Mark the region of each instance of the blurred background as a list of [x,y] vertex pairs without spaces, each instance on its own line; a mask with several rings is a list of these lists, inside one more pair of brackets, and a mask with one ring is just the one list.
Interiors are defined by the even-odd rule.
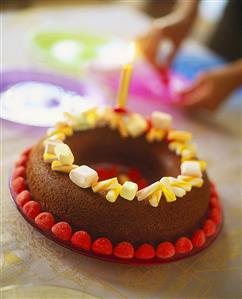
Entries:
[[[113,103],[117,92],[120,71],[127,57],[128,48],[130,43],[147,32],[156,18],[169,15],[178,1],[173,0],[167,1],[145,0],[121,1],[117,0],[95,1],[74,0],[70,1],[20,0],[1,1],[2,17],[2,62],[4,73],[1,90],[3,109],[0,115],[6,119],[36,125],[49,125],[56,121],[62,112],[74,100],[80,105],[78,96],[91,98],[94,103]],[[173,61],[169,72],[170,80],[169,89],[162,81],[162,76],[146,61],[136,52],[134,71],[130,92],[129,106],[142,112],[156,109],[163,110],[169,110],[166,104],[179,102],[179,92],[190,85],[199,74],[223,65],[227,61],[233,61],[241,56],[242,46],[238,41],[240,37],[237,12],[240,1],[217,0],[211,1],[199,1],[197,16],[187,37],[182,44]],[[44,121],[38,121],[32,119],[36,109],[41,117]],[[37,71],[47,71],[49,75],[32,73]],[[67,78],[78,80],[78,82],[69,82]],[[75,91],[75,97],[69,94]],[[141,104],[136,106],[137,99]],[[19,115],[20,108],[23,113]]]
[[[94,5],[117,4],[126,4],[138,9],[148,15],[155,18],[163,16],[170,13],[176,1],[174,0],[165,1],[149,0],[106,0],[100,1],[96,0],[71,0],[67,1],[63,0],[3,0],[1,3],[1,8],[6,11],[15,10],[19,10],[34,7],[50,7],[67,6]],[[216,46],[213,45],[217,43],[213,40],[214,33],[217,31],[218,24],[221,19],[227,4],[228,4],[229,0],[216,0],[212,1],[206,0],[204,1],[200,1],[199,10],[199,14],[191,34],[192,38],[199,42],[216,49],[217,51],[219,48],[222,54],[223,50],[220,45]],[[235,31],[233,35],[237,35]],[[222,39],[221,35],[218,39]]]

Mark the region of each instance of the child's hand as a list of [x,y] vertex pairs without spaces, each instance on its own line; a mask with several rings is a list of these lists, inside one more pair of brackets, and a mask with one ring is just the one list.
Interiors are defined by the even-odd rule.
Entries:
[[230,65],[215,70],[209,71],[199,76],[193,84],[192,86],[185,90],[181,92],[182,100],[181,105],[183,108],[192,109],[202,108],[213,111],[222,103],[224,99],[230,95],[234,89],[240,85],[241,78],[238,72],[238,67]]
[[[157,67],[169,67],[179,47],[183,40],[187,35],[192,27],[192,25],[197,14],[197,10],[199,1],[195,0],[190,0],[188,1],[177,1],[177,4],[174,9],[173,12],[166,16],[161,18],[154,21],[152,26],[150,30],[145,34],[138,39],[138,43],[142,52],[147,59],[152,64]],[[159,47],[161,42],[165,40],[169,40],[173,46],[166,60],[165,65],[160,65],[157,59],[157,51]]]
[[[159,23],[155,22],[149,31],[137,40],[139,46],[141,51],[148,61],[152,64],[157,67],[169,67],[182,41],[187,34],[188,30],[183,22],[174,19],[166,23],[166,16],[163,22],[160,18]],[[173,47],[169,54],[165,63],[165,65],[160,65],[159,61],[157,61],[157,54],[160,44],[163,40],[169,40],[173,43]]]

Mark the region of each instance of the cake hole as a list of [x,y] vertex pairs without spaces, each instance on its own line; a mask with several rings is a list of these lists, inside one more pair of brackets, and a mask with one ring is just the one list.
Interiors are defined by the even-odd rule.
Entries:
[[104,174],[106,169],[106,175],[110,170],[110,177],[114,177],[115,170],[118,175],[127,175],[131,169],[136,169],[140,176],[141,184],[146,185],[154,182],[164,176],[175,176],[179,174],[179,159],[171,152],[170,152],[165,142],[153,143],[152,144],[147,142],[144,136],[136,138],[129,137],[127,138],[122,138],[118,131],[107,128],[97,128],[92,130],[77,132],[72,136],[67,138],[65,142],[70,146],[75,158],[75,164],[80,165],[87,165],[95,169],[104,168]]

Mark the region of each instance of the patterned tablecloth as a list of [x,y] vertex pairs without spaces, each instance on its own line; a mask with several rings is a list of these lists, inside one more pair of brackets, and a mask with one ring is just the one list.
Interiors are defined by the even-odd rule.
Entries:
[[[237,95],[222,109],[215,115],[208,115],[188,117],[177,111],[170,111],[179,127],[192,131],[199,148],[200,156],[208,162],[208,170],[211,177],[217,184],[223,205],[225,218],[223,231],[214,244],[201,254],[179,262],[150,267],[135,267],[123,265],[106,263],[81,256],[61,247],[44,237],[27,224],[17,211],[10,197],[8,186],[8,177],[10,169],[20,152],[26,147],[34,143],[44,133],[43,129],[18,125],[2,120],[1,139],[1,228],[2,232],[1,243],[1,257],[0,262],[2,269],[1,285],[28,284],[57,285],[81,290],[101,298],[235,298],[241,298],[242,294],[241,285],[241,274],[242,270],[241,255],[241,114],[241,103]],[[28,67],[33,66],[33,61],[27,54],[24,40],[27,34],[28,30],[44,24],[48,27],[57,26],[73,29],[78,25],[87,29],[117,34],[129,37],[145,28],[149,22],[147,18],[133,10],[124,6],[118,8],[102,6],[98,8],[66,8],[42,10],[28,10],[18,13],[8,13],[3,16],[3,52],[4,68],[11,67]],[[155,102],[156,108],[161,108],[159,103]],[[149,105],[147,113],[153,109]]]

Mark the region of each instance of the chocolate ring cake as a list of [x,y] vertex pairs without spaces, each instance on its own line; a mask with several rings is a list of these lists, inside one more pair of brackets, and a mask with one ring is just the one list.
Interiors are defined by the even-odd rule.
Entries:
[[205,161],[198,160],[195,147],[191,142],[191,133],[171,129],[172,120],[170,115],[155,111],[149,120],[142,116],[122,109],[106,108],[102,110],[95,108],[76,115],[65,113],[66,121],[58,123],[55,128],[49,129],[46,136],[26,154],[23,155],[14,172],[12,185],[17,195],[16,201],[27,217],[32,218],[41,229],[49,230],[58,238],[82,250],[92,250],[95,254],[110,255],[124,259],[149,259],[156,258],[171,259],[176,255],[188,253],[195,247],[202,247],[208,238],[215,234],[217,225],[221,222],[221,211],[216,193],[205,172]]

